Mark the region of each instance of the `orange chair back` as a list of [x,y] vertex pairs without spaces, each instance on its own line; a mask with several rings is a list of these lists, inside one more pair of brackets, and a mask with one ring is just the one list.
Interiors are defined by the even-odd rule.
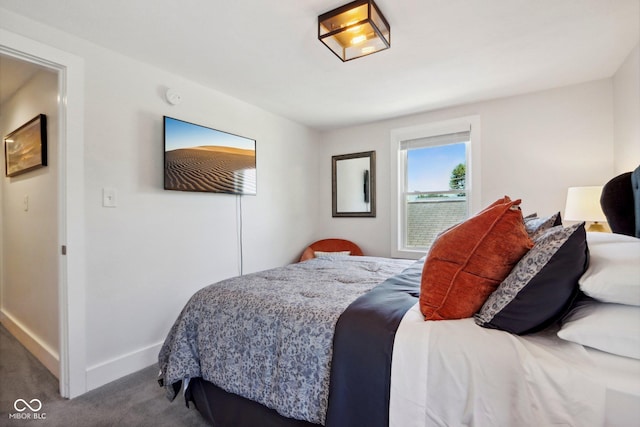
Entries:
[[315,251],[331,252],[350,251],[350,255],[355,256],[363,256],[363,252],[358,245],[348,240],[333,238],[316,241],[305,249],[299,261],[304,261],[315,257]]

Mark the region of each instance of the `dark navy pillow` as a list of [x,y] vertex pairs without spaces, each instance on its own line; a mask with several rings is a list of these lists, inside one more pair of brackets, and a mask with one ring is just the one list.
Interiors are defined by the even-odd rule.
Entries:
[[480,310],[474,317],[477,324],[484,327],[498,329],[521,335],[541,330],[560,319],[569,307],[579,290],[578,280],[587,268],[589,255],[583,222],[569,227],[555,226],[539,234],[534,240],[535,245],[518,263],[507,277],[489,297]]

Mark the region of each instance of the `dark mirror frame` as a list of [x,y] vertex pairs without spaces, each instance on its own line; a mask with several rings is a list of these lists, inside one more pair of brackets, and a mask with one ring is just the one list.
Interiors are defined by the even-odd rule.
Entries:
[[[349,154],[332,156],[332,217],[376,217],[376,158],[375,151],[364,152]],[[363,197],[366,202],[368,198],[370,208],[366,211],[344,212],[337,209],[338,192],[337,171],[337,162],[361,158],[369,158],[369,169],[363,173]]]

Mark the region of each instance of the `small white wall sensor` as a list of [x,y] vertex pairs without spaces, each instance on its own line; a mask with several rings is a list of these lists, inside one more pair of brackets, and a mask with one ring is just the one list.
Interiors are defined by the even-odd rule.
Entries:
[[173,89],[169,88],[166,92],[165,96],[168,103],[172,105],[177,105],[181,103],[182,99],[181,94],[176,91]]

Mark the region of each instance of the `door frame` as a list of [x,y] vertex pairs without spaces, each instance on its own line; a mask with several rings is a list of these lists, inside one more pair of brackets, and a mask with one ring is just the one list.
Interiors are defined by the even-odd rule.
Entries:
[[58,202],[59,217],[58,224],[58,267],[58,289],[59,331],[60,393],[63,397],[72,398],[87,392],[86,376],[85,279],[84,150],[84,60],[72,54],[5,30],[0,28],[0,53],[55,70],[58,74],[59,143]]

